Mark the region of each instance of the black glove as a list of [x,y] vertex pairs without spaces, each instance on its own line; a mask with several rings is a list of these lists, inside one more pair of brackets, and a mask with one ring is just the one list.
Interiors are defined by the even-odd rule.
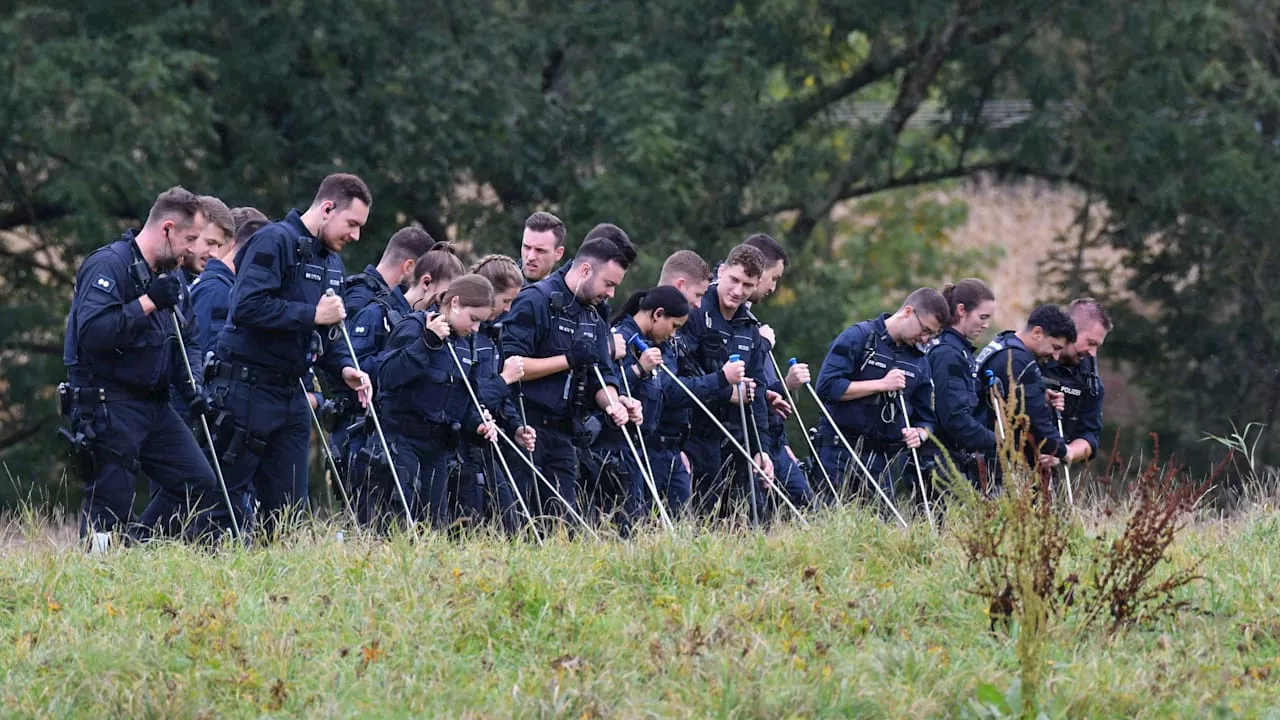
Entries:
[[164,274],[154,279],[148,287],[147,294],[157,309],[171,309],[176,305],[181,296],[182,284],[180,279],[175,275]]
[[580,339],[575,341],[565,353],[566,358],[571,368],[579,368],[587,366],[598,361],[598,357],[596,345],[592,342],[584,339]]
[[187,405],[190,415],[193,420],[201,416],[210,416],[213,412],[213,408],[209,398],[205,395],[203,391],[199,391],[187,400]]

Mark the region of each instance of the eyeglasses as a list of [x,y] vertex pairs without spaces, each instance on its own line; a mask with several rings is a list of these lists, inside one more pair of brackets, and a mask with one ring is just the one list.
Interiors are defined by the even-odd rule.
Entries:
[[927,338],[931,338],[937,335],[941,331],[938,329],[930,328],[924,324],[920,314],[916,313],[914,315],[920,328],[922,335],[922,339]]

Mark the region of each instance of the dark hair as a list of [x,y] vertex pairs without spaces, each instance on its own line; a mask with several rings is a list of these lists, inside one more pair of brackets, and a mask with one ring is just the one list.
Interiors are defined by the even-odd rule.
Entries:
[[[1090,297],[1074,299],[1068,309],[1068,313],[1074,319],[1085,320],[1099,323],[1105,332],[1110,332],[1113,327],[1112,321],[1108,313],[1098,300]],[[1083,322],[1076,322],[1077,326],[1084,324]]]
[[524,225],[525,229],[537,232],[552,232],[554,236],[556,247],[562,247],[566,233],[566,229],[562,220],[549,212],[539,211],[530,215],[526,220]]
[[343,173],[337,173],[326,176],[321,183],[313,200],[313,205],[317,205],[325,201],[333,201],[337,209],[343,209],[354,200],[359,200],[366,205],[372,205],[372,197],[369,189],[365,182],[356,175]]
[[626,316],[634,316],[640,312],[661,309],[665,315],[675,317],[687,317],[690,311],[690,306],[687,299],[679,289],[670,285],[660,285],[651,289],[637,291],[630,296],[613,318],[614,324]]
[[981,280],[974,278],[967,278],[954,283],[949,283],[944,286],[941,293],[947,304],[951,320],[946,325],[954,325],[959,319],[956,312],[959,306],[963,305],[968,313],[984,302],[995,300],[994,292]]
[[514,288],[522,287],[524,280],[523,276],[515,260],[507,256],[498,254],[491,254],[483,257],[470,268],[471,273],[481,275],[490,281],[493,286],[495,294],[500,294]]
[[761,251],[765,258],[765,267],[771,267],[781,261],[784,267],[789,267],[789,255],[778,241],[766,234],[760,233],[749,236],[743,243],[756,248]]
[[220,228],[229,237],[234,236],[235,224],[231,211],[224,202],[217,197],[205,195],[199,197],[206,220]]
[[418,257],[414,270],[413,281],[416,285],[429,272],[433,282],[445,279],[452,279],[464,274],[466,270],[455,249],[451,243],[441,242],[434,245],[430,250]]
[[758,249],[750,245],[742,244],[732,249],[723,263],[723,267],[740,266],[749,277],[758,278],[762,275],[766,266],[764,254]]
[[1039,326],[1048,337],[1064,339],[1068,343],[1075,342],[1077,335],[1075,324],[1071,318],[1060,306],[1052,304],[1043,304],[1034,309],[1029,316],[1026,326],[1026,330],[1031,330]]
[[710,280],[711,276],[710,268],[703,258],[694,251],[685,249],[678,251],[669,256],[663,264],[659,280],[665,282],[674,280],[676,276],[682,276],[694,282],[705,282]]
[[605,264],[609,262],[615,262],[625,270],[629,268],[631,261],[634,257],[634,248],[630,257],[614,242],[601,236],[585,240],[575,256],[574,263],[589,262],[594,267],[598,264]]
[[179,221],[184,226],[190,226],[197,214],[204,214],[204,205],[199,197],[179,186],[175,186],[160,194],[154,202],[149,212],[146,224],[150,225],[168,219]]
[[622,264],[625,269],[635,262],[637,255],[636,249],[629,237],[622,229],[615,225],[607,223],[600,223],[593,228],[584,239],[584,243],[597,239],[607,240],[615,244],[626,258],[626,262]]
[[238,246],[249,239],[260,229],[270,222],[266,215],[254,207],[238,207],[231,210],[234,227],[234,244]]
[[390,238],[382,256],[382,260],[391,263],[401,263],[407,260],[419,258],[433,248],[436,244],[435,239],[422,228],[411,226],[398,229]]
[[940,327],[944,327],[950,324],[950,314],[947,302],[943,295],[933,288],[918,288],[908,295],[901,307],[911,306],[917,314],[933,317],[938,320]]
[[485,278],[477,274],[466,274],[453,280],[447,290],[442,293],[439,299],[441,307],[454,297],[458,297],[462,307],[480,307],[491,308],[494,304],[494,291],[490,282]]

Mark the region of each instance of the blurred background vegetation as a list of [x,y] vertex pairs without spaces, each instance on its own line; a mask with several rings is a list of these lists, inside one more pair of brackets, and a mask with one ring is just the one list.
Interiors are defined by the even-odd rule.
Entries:
[[[713,261],[752,231],[769,231],[789,247],[794,266],[759,314],[778,329],[781,353],[817,363],[841,327],[894,306],[907,290],[970,274],[990,279],[1002,300],[1001,326],[1013,327],[1036,302],[1093,293],[1112,302],[1119,326],[1104,348],[1111,414],[1136,442],[1150,429],[1194,464],[1208,462],[1205,432],[1226,433],[1232,420],[1270,422],[1280,397],[1280,291],[1277,287],[1280,101],[1280,0],[806,0],[591,2],[324,0],[189,2],[15,2],[0,20],[0,255],[0,455],[10,476],[0,484],[0,506],[41,487],[56,502],[66,485],[51,388],[62,378],[62,336],[75,268],[83,255],[139,222],[157,192],[175,183],[277,216],[307,203],[321,177],[338,169],[366,177],[376,198],[364,241],[343,253],[352,270],[375,258],[394,229],[412,222],[478,252],[517,253],[522,218],[545,208],[567,220],[571,251],[594,222],[615,221],[643,248],[625,290],[652,284],[667,253],[688,246]],[[1265,458],[1277,438],[1268,428],[1260,451]]]

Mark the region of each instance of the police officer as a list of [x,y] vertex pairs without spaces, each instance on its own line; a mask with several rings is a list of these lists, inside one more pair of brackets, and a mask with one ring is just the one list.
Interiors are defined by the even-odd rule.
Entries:
[[1060,409],[1065,436],[1072,451],[1072,462],[1082,462],[1097,456],[1103,421],[1102,411],[1105,389],[1097,370],[1097,353],[1112,328],[1112,321],[1103,306],[1094,298],[1081,298],[1073,301],[1068,308],[1068,313],[1076,327],[1076,340],[1063,348],[1057,360],[1048,359],[1041,364],[1045,384],[1048,389],[1061,393]]
[[563,222],[551,213],[540,211],[532,214],[525,221],[521,243],[521,269],[527,285],[544,280],[557,267],[564,255],[564,240],[567,231]]
[[[496,441],[496,428],[479,412],[467,388],[468,381],[473,389],[489,386],[493,365],[475,361],[471,339],[493,310],[492,284],[479,275],[466,275],[455,280],[441,298],[438,313],[414,312],[393,329],[380,369],[379,404],[386,421],[387,440],[391,446],[402,487],[415,518],[428,520],[437,530],[450,524],[448,495],[449,467],[457,456],[460,441],[465,437],[491,442]],[[385,495],[397,492],[393,487]]]
[[[748,309],[747,302],[754,292],[764,271],[765,258],[757,248],[739,244],[718,268],[717,281],[710,286],[699,307],[680,331],[680,336],[687,349],[681,376],[725,374],[725,385],[708,406],[742,446],[752,453],[756,465],[766,472],[766,477],[757,477],[758,473],[747,465],[715,424],[695,422],[683,449],[690,463],[696,513],[705,517],[717,511],[724,517],[732,516],[735,504],[755,499],[754,516],[764,509],[764,496],[773,468],[756,430],[768,428],[764,391],[765,347],[759,332],[759,322]],[[747,415],[755,421],[743,427],[738,403],[747,403]],[[746,389],[746,398],[739,397],[739,387]],[[729,362],[733,355],[741,356],[738,362]],[[748,484],[757,483],[754,491]]]
[[352,318],[376,299],[389,295],[396,286],[407,287],[411,281],[417,260],[436,245],[436,240],[422,228],[410,226],[397,230],[391,237],[377,265],[367,265],[361,272],[352,274],[345,278],[345,288],[344,297],[348,318]]
[[[64,358],[70,381],[59,389],[73,431],[66,434],[75,446],[77,470],[86,487],[80,527],[81,536],[120,531],[145,539],[158,527],[179,524],[190,513],[195,513],[186,530],[188,536],[200,536],[225,526],[228,516],[215,483],[215,476],[192,435],[169,404],[170,391],[185,374],[177,349],[173,311],[182,296],[181,282],[175,274],[182,252],[199,237],[206,221],[200,198],[177,186],[158,196],[141,231],[128,230],[120,239],[92,253],[80,267],[65,337]],[[159,487],[135,527],[128,527],[137,474],[140,469]],[[192,394],[191,401],[203,408],[202,399]]]
[[939,454],[945,451],[946,458],[936,458],[943,468],[948,467],[947,460],[977,488],[981,483],[978,459],[995,456],[995,435],[992,429],[983,425],[976,417],[979,399],[979,386],[972,367],[975,349],[972,343],[987,330],[996,309],[995,296],[991,289],[979,279],[969,278],[945,286],[942,291],[950,313],[950,321],[930,346],[926,356],[934,382],[936,418],[934,452]]
[[[809,480],[790,445],[787,435],[786,422],[793,410],[786,400],[786,391],[794,392],[810,380],[809,369],[806,363],[798,363],[788,369],[787,377],[781,379],[771,359],[765,358],[764,373],[767,390],[766,399],[770,408],[768,428],[764,438],[765,448],[773,462],[775,478],[790,500],[798,508],[808,507],[813,498]],[[759,284],[750,301],[751,310],[775,291],[778,283],[789,264],[789,256],[779,242],[767,234],[754,234],[743,242],[760,250],[765,258],[766,265]],[[771,352],[777,343],[775,330],[767,324],[760,327],[760,333],[766,344],[766,353]]]
[[[373,378],[378,377],[381,355],[387,348],[387,341],[395,327],[413,311],[432,310],[454,279],[464,274],[463,264],[449,243],[438,243],[414,262],[410,276],[412,284],[404,291],[398,284],[389,292],[377,296],[349,322],[352,345],[361,368]],[[359,405],[353,393],[349,398],[337,401],[339,408],[325,411],[336,418],[332,446],[350,472],[347,479],[360,523],[369,523],[379,514],[398,511],[395,505],[387,505],[383,500],[399,500],[382,493],[392,481],[373,458],[383,461],[381,443],[370,437],[374,429],[358,411]]]
[[209,259],[191,287],[191,299],[200,333],[199,345],[201,358],[216,350],[216,338],[225,325],[229,314],[230,294],[235,278],[235,253],[255,233],[269,222],[266,216],[255,208],[241,207],[230,211],[234,228],[230,241],[219,249],[219,253]]
[[[822,401],[827,404],[836,423],[880,488],[891,500],[905,468],[907,449],[919,448],[934,429],[933,385],[929,367],[919,346],[938,334],[950,317],[944,297],[934,289],[923,288],[913,291],[896,312],[852,325],[836,338],[823,361],[815,389]],[[850,485],[869,499],[878,495],[825,418],[819,424],[818,443],[821,460],[838,488]],[[900,396],[905,399],[911,425],[902,418]]]
[[[473,359],[477,364],[487,363],[492,370],[484,374],[498,381],[481,385],[477,390],[496,423],[531,451],[536,447],[536,432],[519,424],[521,416],[514,396],[524,372],[524,357],[504,357],[502,349],[503,321],[524,283],[524,277],[517,262],[506,255],[485,255],[470,268],[470,272],[489,280],[494,290],[494,305],[491,319],[483,323],[479,333],[473,336]],[[464,437],[462,451],[462,464],[451,492],[456,501],[455,514],[473,524],[489,518],[499,520],[507,534],[515,534],[525,521],[514,495],[509,478],[496,453],[505,451],[506,447],[486,442],[474,442]]]
[[[988,381],[981,394],[979,417],[987,427],[998,433],[995,403],[999,403],[1001,417],[1006,425],[1011,425],[1013,446],[1024,453],[1029,464],[1050,467],[1076,459],[1076,452],[1069,448],[1058,431],[1046,394],[1039,361],[1056,360],[1064,348],[1076,340],[1077,334],[1073,321],[1059,306],[1048,304],[1034,308],[1022,330],[1001,332],[975,358],[976,376],[979,382]],[[1022,437],[1021,423],[1013,423],[1009,411],[1016,411],[1026,415],[1030,424],[1030,437]]]
[[[554,274],[521,290],[504,325],[503,349],[506,354],[524,357],[523,396],[527,421],[538,432],[533,461],[576,513],[579,448],[585,449],[591,439],[585,432],[586,415],[593,406],[605,412],[615,425],[642,421],[640,403],[618,396],[609,329],[597,311],[598,304],[612,296],[630,264],[628,254],[616,240],[606,239],[597,227],[584,241],[568,274]],[[531,471],[521,462],[513,468],[519,488],[536,512],[545,514],[561,501],[534,479]],[[630,246],[622,230],[609,226]],[[605,380],[601,388],[596,369]]]
[[[223,246],[231,240],[233,222],[230,211],[220,199],[212,196],[199,196],[207,223],[195,242],[183,253],[181,265],[175,272],[183,284],[184,291],[177,310],[188,359],[198,383],[198,394],[203,395],[203,378],[204,354],[200,340],[203,335],[194,306],[193,290],[199,274],[204,270],[208,261],[220,253]],[[175,410],[186,424],[193,426],[193,418],[186,403],[175,397],[174,402]],[[186,384],[186,379],[179,379],[179,384]]]
[[[357,370],[336,326],[346,317],[341,297],[343,266],[338,254],[348,242],[356,242],[368,216],[372,198],[365,183],[354,175],[336,174],[325,177],[308,211],[292,210],[284,220],[264,226],[235,255],[237,274],[231,297],[229,322],[218,339],[216,360],[210,371],[211,398],[217,408],[215,446],[224,461],[224,472],[238,513],[247,514],[256,498],[269,522],[287,508],[305,508],[308,499],[307,468],[310,419],[298,381],[315,363],[363,394],[369,391],[368,375]],[[274,524],[265,527],[269,536]]]

